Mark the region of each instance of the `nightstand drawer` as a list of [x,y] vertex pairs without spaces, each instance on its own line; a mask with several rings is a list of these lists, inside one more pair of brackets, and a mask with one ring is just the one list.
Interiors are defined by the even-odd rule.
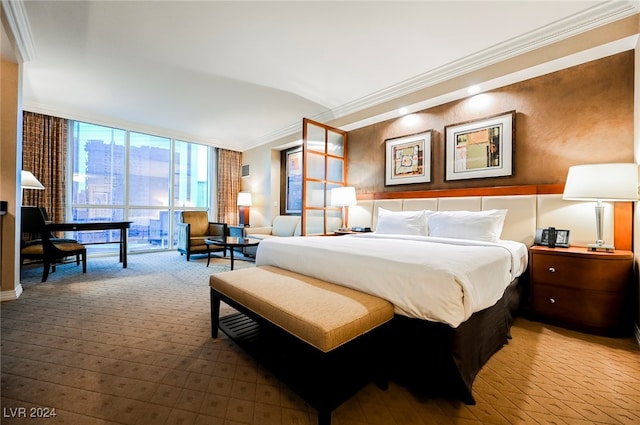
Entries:
[[615,332],[620,325],[625,319],[625,300],[622,294],[598,291],[584,291],[561,287],[537,284],[534,289],[532,300],[532,308],[536,315],[542,318],[549,319],[553,322],[589,331],[595,331],[599,333],[611,331]]
[[532,272],[536,283],[553,285],[584,290],[594,290],[618,292],[624,290],[628,285],[630,274],[629,260],[623,259],[588,257],[580,258],[556,255],[537,254],[532,257]]

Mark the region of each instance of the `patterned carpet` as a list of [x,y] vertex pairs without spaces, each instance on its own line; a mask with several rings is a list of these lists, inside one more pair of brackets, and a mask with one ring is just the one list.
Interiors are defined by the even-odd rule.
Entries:
[[[229,259],[213,259],[210,268],[205,267],[207,258],[193,258],[189,263],[176,252],[129,255],[129,268],[123,269],[114,257],[90,258],[86,276],[73,264],[60,265],[45,284],[40,284],[41,268],[35,267],[23,271],[24,292],[19,300],[1,303],[1,399],[3,424],[57,424],[88,425],[135,424],[229,425],[316,424],[317,413],[222,334],[216,341],[210,338],[208,275],[229,269]],[[371,384],[333,412],[333,425],[524,424],[640,424],[640,351],[633,338],[612,339],[587,335],[518,318],[513,328],[513,340],[493,357],[481,371],[474,384],[475,407],[450,400],[421,398],[393,383],[386,392]],[[236,268],[253,267],[252,262],[236,261]],[[43,418],[54,408],[56,417]]]

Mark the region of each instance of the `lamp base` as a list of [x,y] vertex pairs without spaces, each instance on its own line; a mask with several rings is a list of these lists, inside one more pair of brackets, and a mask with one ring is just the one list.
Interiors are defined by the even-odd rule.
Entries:
[[612,252],[616,251],[614,245],[608,244],[599,244],[595,243],[593,244],[588,244],[587,247],[589,251]]

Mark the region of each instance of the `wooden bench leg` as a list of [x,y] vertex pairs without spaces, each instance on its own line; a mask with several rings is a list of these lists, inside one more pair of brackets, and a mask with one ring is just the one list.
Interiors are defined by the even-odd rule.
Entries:
[[220,318],[220,299],[215,296],[213,288],[210,288],[211,318],[211,324],[212,338],[218,338],[218,333]]

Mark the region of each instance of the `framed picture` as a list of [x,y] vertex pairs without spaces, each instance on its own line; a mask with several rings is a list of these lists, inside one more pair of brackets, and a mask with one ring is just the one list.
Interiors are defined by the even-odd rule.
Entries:
[[286,152],[286,197],[285,214],[300,214],[302,211],[302,171],[303,153],[301,147]]
[[515,139],[515,110],[506,113],[476,121],[445,126],[445,161],[446,165],[445,180],[449,181],[455,180],[509,176],[513,174],[513,154]]
[[431,182],[431,130],[418,134],[385,140],[386,149],[385,170],[385,185],[411,184],[414,183],[427,183]]

